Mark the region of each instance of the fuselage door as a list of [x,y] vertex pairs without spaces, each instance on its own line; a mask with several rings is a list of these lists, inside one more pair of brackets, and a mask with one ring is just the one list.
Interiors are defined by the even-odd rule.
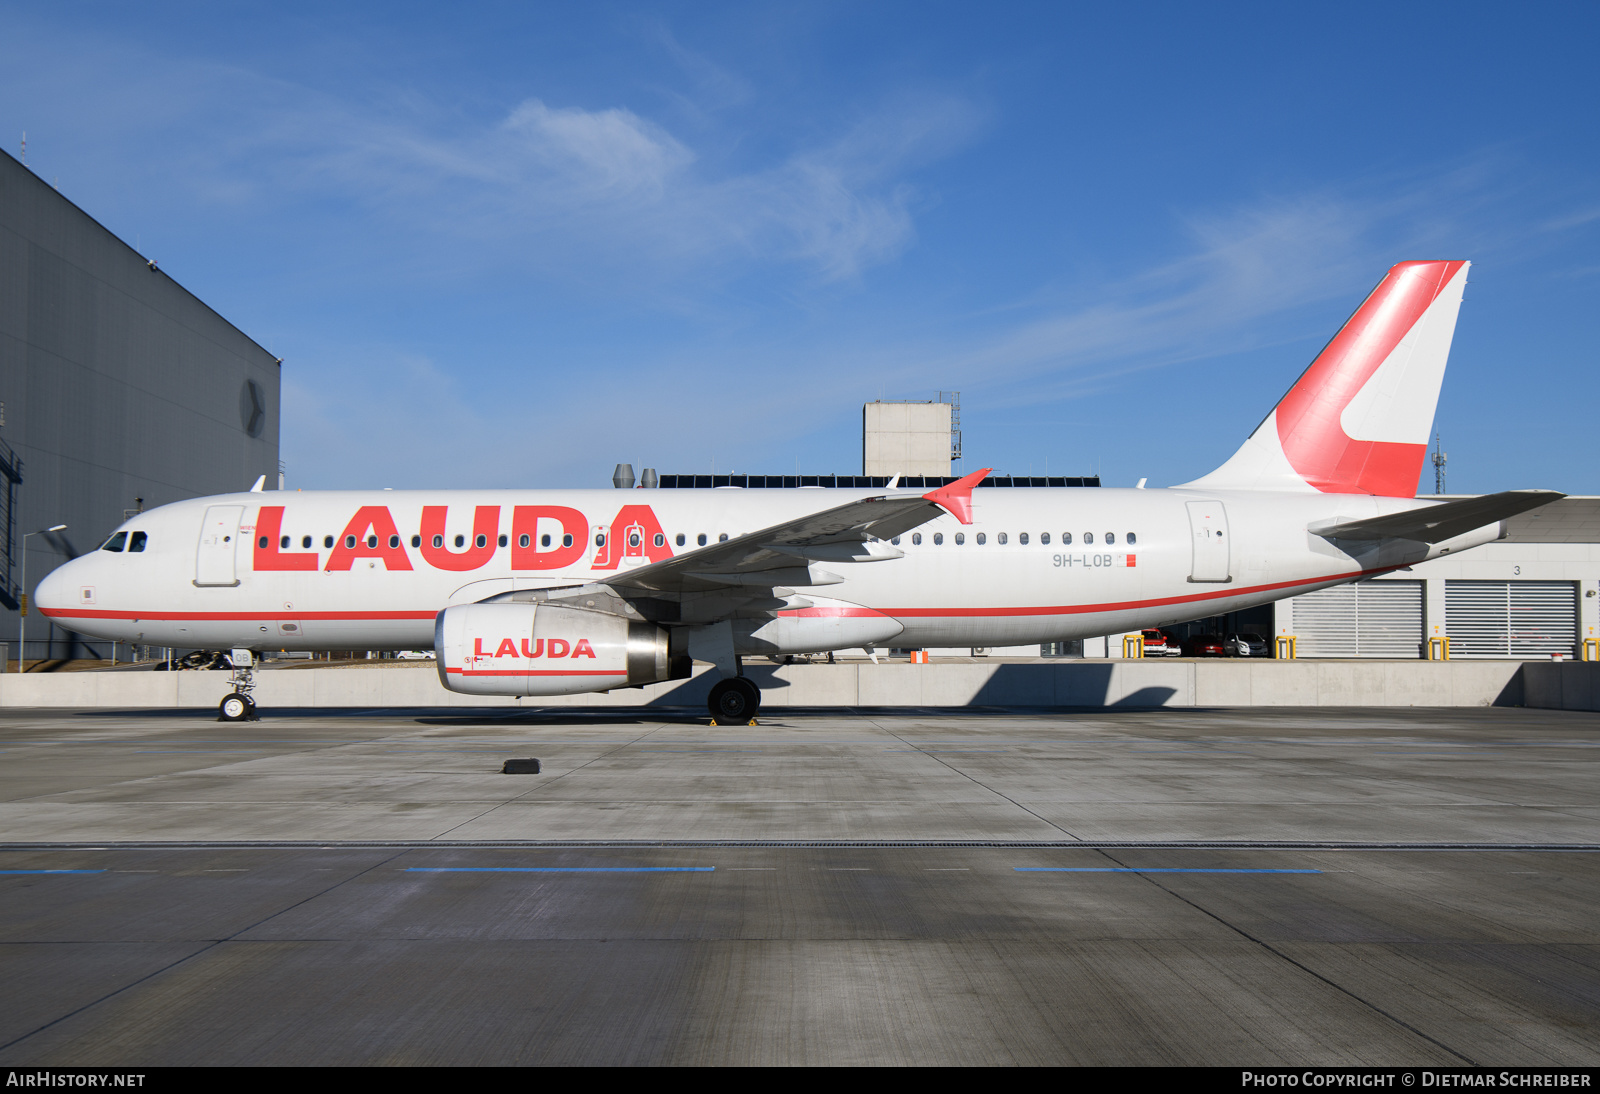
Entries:
[[1191,530],[1192,564],[1189,582],[1230,582],[1230,538],[1225,508],[1220,501],[1186,502]]
[[636,523],[627,527],[624,533],[622,557],[622,567],[627,568],[636,567],[648,564],[648,558],[646,554],[646,529],[641,525]]
[[230,587],[239,585],[235,567],[235,554],[239,538],[239,527],[244,507],[239,505],[219,505],[206,508],[197,550],[195,585]]

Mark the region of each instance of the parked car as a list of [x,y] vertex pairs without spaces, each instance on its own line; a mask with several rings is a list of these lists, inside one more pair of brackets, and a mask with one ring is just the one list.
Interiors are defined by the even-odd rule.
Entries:
[[1224,640],[1228,656],[1247,657],[1268,657],[1271,651],[1264,637],[1252,632],[1228,633]]
[[1145,657],[1168,656],[1177,656],[1181,653],[1179,643],[1164,631],[1154,628],[1142,630],[1143,652]]
[[1182,655],[1192,657],[1222,657],[1227,656],[1227,647],[1222,638],[1214,634],[1192,636],[1182,642]]

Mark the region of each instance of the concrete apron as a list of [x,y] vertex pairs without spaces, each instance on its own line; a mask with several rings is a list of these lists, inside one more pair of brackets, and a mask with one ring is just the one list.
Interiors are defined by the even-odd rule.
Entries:
[[[761,687],[765,708],[956,708],[982,706],[1109,708],[1296,706],[1460,707],[1514,706],[1600,711],[1600,667],[1596,663],[1485,661],[1034,661],[900,663],[748,664],[745,673]],[[693,679],[601,694],[518,698],[461,695],[443,689],[430,665],[273,670],[258,672],[254,697],[261,708],[570,707],[574,708],[651,707],[701,709],[716,673],[698,665]],[[0,708],[202,708],[215,706],[230,689],[226,671],[140,672],[85,672],[45,675],[0,674]]]

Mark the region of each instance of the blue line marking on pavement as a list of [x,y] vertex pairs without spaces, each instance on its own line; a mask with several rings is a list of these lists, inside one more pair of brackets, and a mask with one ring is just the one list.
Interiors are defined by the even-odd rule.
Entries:
[[407,867],[407,872],[469,872],[473,873],[494,872],[525,873],[657,873],[680,872],[713,872],[715,867],[458,867]]
[[96,874],[106,872],[102,869],[6,869],[0,871],[0,875],[31,875],[54,874]]
[[1250,869],[1228,868],[1111,868],[1105,867],[1083,868],[1053,867],[1014,867],[1015,871],[1024,872],[1126,873],[1201,874],[1319,874],[1323,872],[1316,869]]

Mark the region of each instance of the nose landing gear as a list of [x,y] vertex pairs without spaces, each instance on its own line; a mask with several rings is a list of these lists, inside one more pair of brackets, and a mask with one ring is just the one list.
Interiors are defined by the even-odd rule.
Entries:
[[233,668],[229,683],[234,690],[219,703],[218,720],[228,722],[258,720],[256,705],[249,693],[255,685],[253,679],[254,656],[249,649],[233,649],[230,654],[230,662]]

